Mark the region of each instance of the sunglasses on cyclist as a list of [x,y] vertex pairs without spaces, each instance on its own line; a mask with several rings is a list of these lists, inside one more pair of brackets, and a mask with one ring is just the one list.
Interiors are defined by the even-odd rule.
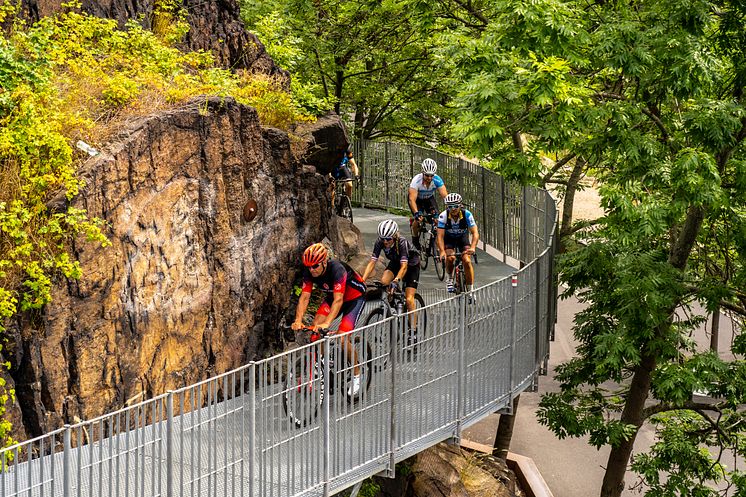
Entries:
[[459,205],[448,205],[447,208],[447,210],[456,210],[461,208],[461,206]]
[[424,177],[427,178],[432,178],[435,176],[432,174],[424,174]]
[[381,237],[381,240],[385,242],[392,241],[393,239],[393,237]]
[[308,267],[311,269],[315,269],[314,270],[320,267],[323,263],[324,262],[321,262],[316,264]]

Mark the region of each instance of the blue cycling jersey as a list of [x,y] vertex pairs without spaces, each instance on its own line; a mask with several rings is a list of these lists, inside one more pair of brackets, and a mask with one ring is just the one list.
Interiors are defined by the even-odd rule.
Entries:
[[417,190],[417,199],[427,199],[433,197],[437,188],[444,186],[443,180],[436,174],[428,186],[425,185],[423,181],[423,173],[415,175],[409,187]]
[[437,228],[445,230],[444,237],[451,238],[457,238],[461,237],[467,233],[469,229],[476,226],[476,223],[472,214],[468,209],[462,209],[459,218],[454,220],[449,215],[447,210],[441,213],[438,218]]

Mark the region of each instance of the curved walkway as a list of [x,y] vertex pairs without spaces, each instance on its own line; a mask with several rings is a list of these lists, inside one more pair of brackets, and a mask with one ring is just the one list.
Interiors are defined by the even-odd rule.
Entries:
[[[353,400],[346,395],[345,380],[351,367],[314,359],[326,352],[342,358],[340,335],[309,344],[103,416],[67,427],[0,451],[0,496],[194,497],[331,495],[381,471],[392,473],[396,463],[442,440],[460,437],[463,430],[497,410],[509,406],[514,397],[536,383],[537,375],[545,371],[555,316],[553,249],[557,217],[555,204],[547,192],[510,183],[475,164],[419,147],[399,144],[359,142],[355,149],[364,175],[355,199],[371,206],[401,209],[414,166],[426,156],[437,159],[439,172],[451,190],[460,192],[474,213],[486,248],[524,262],[518,271],[495,263],[495,279],[488,282],[489,258],[479,267],[475,303],[464,296],[430,299],[432,303],[419,311],[418,344],[415,352],[403,341],[409,317],[394,317],[351,332],[368,388]],[[297,422],[287,413],[298,412]],[[512,272],[514,277],[498,277]]]

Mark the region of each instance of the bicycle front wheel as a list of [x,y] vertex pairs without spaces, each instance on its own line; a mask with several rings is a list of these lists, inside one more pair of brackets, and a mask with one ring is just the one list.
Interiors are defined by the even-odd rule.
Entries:
[[445,277],[446,270],[445,269],[445,262],[444,260],[440,260],[434,259],[435,267],[437,276],[440,281],[443,281]]
[[420,266],[422,270],[427,269],[429,259],[428,259],[431,237],[429,237],[427,232],[421,229],[419,234],[420,256]]
[[461,270],[457,270],[457,274],[455,276],[454,281],[454,285],[456,295],[463,293],[465,290],[465,281],[464,272]]
[[289,367],[284,384],[283,399],[283,408],[293,426],[299,428],[307,426],[314,421],[325,399],[325,385],[323,369],[321,363],[314,358],[312,354],[308,353],[301,356]]

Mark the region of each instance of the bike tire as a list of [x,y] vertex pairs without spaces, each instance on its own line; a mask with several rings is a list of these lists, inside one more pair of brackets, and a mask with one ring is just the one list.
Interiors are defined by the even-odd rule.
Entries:
[[325,400],[325,385],[323,368],[321,362],[315,360],[310,353],[297,358],[289,369],[284,382],[283,403],[283,408],[291,423],[296,428],[302,428],[312,424]]
[[[429,260],[428,257],[428,252],[429,246],[425,248],[425,241],[424,243],[425,235],[425,231],[421,230],[418,237],[419,239],[419,245],[421,249],[420,260],[419,264],[421,269],[423,270],[427,269]],[[429,238],[432,239],[432,237]]]
[[[355,348],[358,352],[359,366],[363,380],[364,389],[362,389],[356,394],[351,396],[347,390],[351,378],[347,377],[342,383],[343,390],[348,402],[352,404],[358,403],[361,399],[363,393],[369,390],[373,374],[372,360],[373,356],[373,349],[370,343],[359,335],[354,338],[353,343]],[[349,372],[351,373],[353,369],[351,358],[346,358],[345,361]]]
[[351,203],[349,198],[345,195],[340,198],[339,215],[342,217],[349,219],[350,222],[353,223],[353,213]]
[[456,277],[454,279],[454,286],[456,295],[462,294],[465,290],[465,282],[464,275],[463,271],[457,271]]
[[446,272],[445,265],[445,261],[443,260],[435,260],[434,258],[435,267],[437,276],[440,281],[443,281],[445,277]]
[[[388,365],[388,354],[385,354],[382,350],[384,345],[383,343],[384,337],[376,331],[372,331],[373,335],[373,351],[376,357],[381,357],[380,363],[374,370],[384,370]],[[387,317],[386,313],[383,307],[378,307],[371,312],[366,318],[364,325],[366,326],[381,321]]]
[[417,322],[416,327],[412,328],[410,323],[408,323],[407,330],[407,334],[405,346],[405,350],[407,351],[407,358],[413,360],[416,358],[419,347],[419,342],[425,334],[427,327],[427,312],[424,308],[425,304],[424,300],[419,293],[415,293],[414,297],[415,301],[415,310],[417,317]]

